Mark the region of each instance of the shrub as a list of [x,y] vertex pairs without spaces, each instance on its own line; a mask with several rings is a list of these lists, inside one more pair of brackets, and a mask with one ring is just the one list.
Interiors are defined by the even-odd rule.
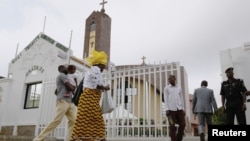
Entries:
[[213,125],[225,125],[227,122],[226,114],[222,109],[222,107],[218,108],[218,110],[214,115],[213,113],[212,120]]

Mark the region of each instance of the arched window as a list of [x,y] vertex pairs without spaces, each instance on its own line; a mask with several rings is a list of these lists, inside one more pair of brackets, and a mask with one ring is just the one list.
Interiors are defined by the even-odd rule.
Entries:
[[90,31],[95,31],[96,29],[96,23],[94,22],[92,22],[90,26]]

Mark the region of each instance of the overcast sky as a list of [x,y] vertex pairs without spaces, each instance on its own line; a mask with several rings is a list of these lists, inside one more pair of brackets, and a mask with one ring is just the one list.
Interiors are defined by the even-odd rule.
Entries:
[[[105,7],[105,11],[112,18],[111,39],[111,61],[117,65],[138,64],[142,62],[142,57],[146,56],[146,63],[180,62],[181,65],[185,67],[188,77],[189,92],[193,93],[194,89],[200,86],[201,80],[207,80],[209,88],[213,89],[219,106],[221,106],[219,91],[222,78],[220,64],[219,52],[231,48],[240,47],[246,42],[250,42],[250,0],[153,0],[109,0]],[[70,35],[72,30],[71,48],[73,51],[73,55],[82,58],[85,24],[86,18],[94,11],[100,10],[102,0],[0,0],[0,38],[1,44],[0,61],[1,67],[0,72],[0,76],[7,76],[8,69],[8,65],[14,57],[18,46],[18,52],[21,52],[33,39],[37,35],[44,30],[47,35],[66,46],[70,45]],[[45,29],[44,27],[45,15],[46,16]]]

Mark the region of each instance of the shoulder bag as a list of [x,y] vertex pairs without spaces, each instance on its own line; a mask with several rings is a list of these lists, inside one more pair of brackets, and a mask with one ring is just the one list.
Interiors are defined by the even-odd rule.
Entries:
[[78,106],[80,96],[83,92],[83,84],[84,78],[83,78],[80,83],[77,87],[77,89],[75,91],[73,96],[72,101],[75,105],[76,106]]

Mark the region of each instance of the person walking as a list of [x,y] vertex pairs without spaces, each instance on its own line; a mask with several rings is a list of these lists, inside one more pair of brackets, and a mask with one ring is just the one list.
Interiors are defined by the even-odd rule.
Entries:
[[63,65],[59,65],[58,68],[59,74],[56,79],[56,87],[57,85],[56,93],[57,99],[56,110],[56,114],[54,118],[40,133],[37,137],[32,140],[35,141],[43,141],[48,134],[58,126],[61,122],[64,116],[66,116],[68,120],[68,132],[70,138],[72,131],[75,122],[76,108],[74,104],[72,102],[72,95],[68,96],[68,93],[73,94],[72,92],[73,92],[75,88],[72,84],[71,86],[69,78],[67,75],[68,71],[67,72],[67,67]]
[[221,88],[220,95],[221,95],[222,107],[226,114],[227,120],[227,124],[230,125],[234,125],[234,121],[235,117],[236,116],[238,124],[241,125],[246,125],[246,116],[245,112],[247,108],[246,105],[246,95],[249,94],[244,84],[244,80],[242,79],[238,79],[234,78],[234,74],[233,70],[235,70],[231,67],[230,67],[225,70],[225,71],[227,78],[227,80],[222,82],[221,84]]
[[105,87],[102,81],[102,73],[105,68],[107,64],[107,56],[105,52],[101,51],[96,51],[94,50],[91,55],[87,59],[87,60],[91,66],[90,70],[87,72],[84,78],[83,87],[83,92],[80,96],[77,113],[76,121],[73,130],[72,136],[72,140],[70,141],[74,141],[79,139],[82,141],[93,141],[98,140],[105,141],[106,139],[105,124],[101,109],[99,102],[101,98],[102,92],[110,89],[108,85],[106,86]]
[[200,141],[205,141],[205,122],[207,125],[212,125],[212,118],[213,110],[215,113],[218,109],[217,104],[215,99],[214,94],[212,89],[207,88],[208,84],[209,83],[205,80],[204,79],[201,83],[201,87],[194,90],[194,93],[192,103],[192,108],[193,114],[194,114],[198,116],[199,127]]
[[[176,79],[175,75],[170,75],[168,78],[169,85],[165,86],[164,91],[164,100],[166,108],[166,114],[168,118],[169,122],[169,129],[171,141],[182,141],[186,124],[185,120],[184,101],[181,87],[179,87],[176,83]],[[175,124],[179,124],[178,131],[176,134],[176,129],[177,129]]]

